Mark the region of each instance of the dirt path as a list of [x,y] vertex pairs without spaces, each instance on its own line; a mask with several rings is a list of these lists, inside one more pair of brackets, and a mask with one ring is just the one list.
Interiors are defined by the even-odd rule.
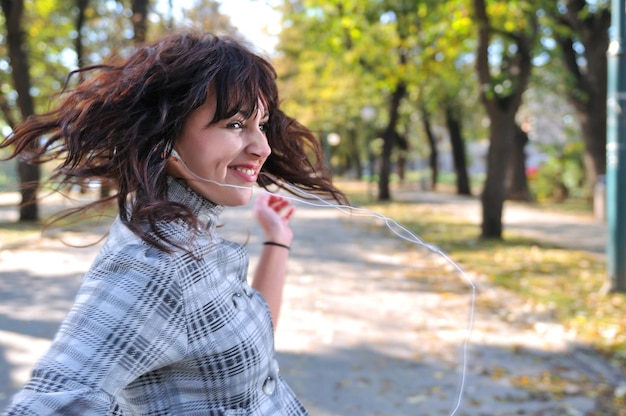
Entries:
[[[392,236],[372,219],[351,218],[334,210],[299,206],[294,225],[298,241],[293,246],[284,309],[275,338],[282,372],[314,416],[365,415],[405,416],[416,415],[586,415],[596,409],[596,399],[586,392],[601,385],[618,392],[626,388],[626,378],[594,353],[572,341],[559,325],[542,316],[526,315],[522,321],[508,312],[507,304],[524,304],[509,294],[457,273],[445,259]],[[0,251],[0,395],[0,408],[5,406],[9,395],[25,380],[34,361],[44,351],[71,301],[82,276],[97,248],[69,250],[54,240],[41,240],[19,247]],[[225,211],[222,233],[235,241],[248,242],[253,267],[260,239],[248,210]],[[479,302],[473,316],[470,343],[465,345],[471,316],[472,284]],[[89,232],[70,236],[79,239],[92,239],[97,235]]]

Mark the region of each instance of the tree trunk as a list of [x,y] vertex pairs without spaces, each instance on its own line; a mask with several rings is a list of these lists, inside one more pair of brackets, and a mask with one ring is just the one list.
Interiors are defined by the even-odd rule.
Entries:
[[407,138],[403,135],[397,135],[396,140],[397,145],[399,150],[397,157],[397,172],[400,184],[404,183],[406,176],[407,155],[409,150],[409,144]]
[[505,183],[504,179],[506,175],[508,162],[513,139],[513,131],[510,127],[514,121],[504,113],[490,115],[491,122],[490,133],[490,143],[487,158],[487,170],[485,186],[481,195],[482,209],[482,215],[481,236],[484,238],[502,238],[502,215],[505,196]]
[[528,186],[528,182],[526,172],[526,158],[525,147],[529,141],[527,133],[522,130],[519,125],[515,124],[515,132],[513,136],[513,142],[510,157],[510,162],[507,176],[506,199],[509,200],[531,202],[533,199]]
[[406,165],[407,163],[406,152],[399,152],[397,159],[397,171],[398,179],[400,184],[404,184],[406,176]]
[[[82,30],[85,24],[86,18],[86,10],[90,0],[76,0],[77,13],[75,22],[75,26],[77,35],[74,43],[75,51],[77,58],[77,67],[81,68],[85,66],[84,45],[83,43]],[[82,181],[79,185],[80,189],[79,190],[81,194],[85,194],[88,189],[88,185],[87,181]],[[84,78],[83,73],[82,72],[78,74],[80,83]]]
[[140,44],[145,42],[147,38],[148,18],[148,11],[150,0],[132,0],[132,21],[134,32],[134,36],[133,40],[135,44]]
[[[22,19],[24,8],[24,0],[1,0],[1,4],[5,17],[8,50],[14,87],[18,95],[17,103],[23,120],[34,114],[34,104],[30,92],[31,88],[30,69],[26,49],[26,43],[24,37],[24,31],[22,27]],[[19,221],[37,221],[39,214],[37,199],[37,191],[40,179],[40,166],[35,164],[27,164],[18,160],[18,172],[20,180],[20,186],[21,200]]]
[[82,32],[86,19],[86,10],[89,4],[89,0],[76,0],[76,5],[78,9],[75,24],[77,35],[75,41],[75,50],[77,57],[77,65],[79,68],[85,66],[84,50]]
[[[571,0],[566,3],[567,9],[565,15],[556,11],[557,21],[567,27],[570,32],[570,36],[556,36],[563,52],[565,66],[570,74],[573,81],[573,87],[569,89],[569,100],[576,110],[578,117],[585,146],[584,159],[587,192],[590,196],[598,180],[598,176],[606,174],[606,138],[607,128],[606,124],[607,116],[606,104],[607,100],[607,54],[609,42],[609,29],[611,22],[611,11],[607,8],[600,8],[595,13],[583,12],[587,2],[583,0]],[[584,67],[582,67],[576,48],[578,41],[584,45]],[[555,32],[557,35],[566,33],[562,30]]]
[[396,87],[390,98],[389,107],[389,121],[383,133],[383,147],[381,157],[381,162],[378,187],[379,191],[378,198],[379,201],[387,201],[391,200],[390,186],[391,160],[392,151],[395,144],[397,135],[396,128],[399,116],[399,109],[400,103],[406,94],[407,87],[403,82],[399,82]]
[[462,131],[460,118],[456,117],[450,106],[446,106],[446,122],[449,133],[453,156],[454,167],[456,175],[457,195],[471,195],[471,191],[467,169],[465,143],[461,131]]
[[423,106],[421,110],[422,117],[422,121],[426,136],[429,146],[430,150],[429,159],[429,165],[431,172],[431,177],[430,190],[435,190],[438,182],[438,148],[437,139],[432,130],[430,118],[430,115],[426,109]]
[[391,155],[394,144],[395,135],[393,131],[389,132],[386,131],[383,135],[383,146],[380,158],[378,189],[379,190],[378,197],[378,201],[387,201],[391,200],[390,184],[391,162]]
[[13,115],[13,108],[8,102],[5,96],[0,89],[0,112],[2,113],[4,120],[11,129],[12,129],[16,126],[17,122]]
[[[606,106],[599,105],[601,98],[593,99],[593,103],[589,103],[586,115],[578,113],[585,146],[585,150],[583,159],[586,175],[586,187],[588,195],[592,195],[593,190],[597,183],[600,175],[605,175],[607,162],[606,155],[607,113]],[[596,91],[597,95],[602,95],[602,92]],[[605,94],[604,102],[606,102],[606,89]]]
[[358,136],[357,132],[354,128],[350,128],[347,133],[348,144],[349,148],[348,153],[351,167],[353,167],[355,171],[355,178],[360,182],[362,178],[362,169],[363,169],[361,157],[357,141]]
[[497,91],[493,86],[497,83],[492,79],[489,58],[489,51],[491,36],[494,30],[487,14],[485,0],[473,0],[478,28],[478,43],[476,61],[477,75],[482,86],[480,96],[490,118],[490,139],[487,161],[487,177],[481,197],[482,211],[481,238],[502,238],[502,215],[505,196],[505,181],[516,124],[515,117],[522,100],[522,96],[527,87],[532,68],[531,53],[538,31],[537,17],[534,13],[528,15],[530,29],[524,33],[518,32],[509,34],[509,38],[514,40],[516,48],[515,54],[507,58],[506,65],[500,67],[501,73],[511,80],[512,87],[505,93]]

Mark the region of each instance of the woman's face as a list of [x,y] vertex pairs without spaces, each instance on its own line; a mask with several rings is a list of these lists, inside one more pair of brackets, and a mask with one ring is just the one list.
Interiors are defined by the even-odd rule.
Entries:
[[216,97],[210,93],[204,104],[192,112],[183,127],[182,134],[174,148],[184,163],[173,157],[169,160],[167,170],[170,175],[184,180],[189,187],[205,198],[217,204],[227,206],[236,206],[248,203],[252,195],[252,187],[255,183],[262,166],[271,152],[265,133],[268,115],[263,105],[259,104],[257,113],[246,119],[240,113],[230,118],[211,124],[216,108]]

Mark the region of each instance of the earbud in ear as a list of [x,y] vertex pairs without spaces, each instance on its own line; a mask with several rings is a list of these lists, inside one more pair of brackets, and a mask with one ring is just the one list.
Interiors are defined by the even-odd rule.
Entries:
[[175,149],[172,149],[170,156],[176,158],[174,159],[179,159],[177,160],[182,161],[182,159],[180,155],[179,155]]

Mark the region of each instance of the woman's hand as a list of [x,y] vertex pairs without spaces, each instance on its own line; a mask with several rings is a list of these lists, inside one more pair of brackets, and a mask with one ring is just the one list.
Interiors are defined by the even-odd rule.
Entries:
[[259,194],[254,202],[253,214],[261,226],[265,234],[265,240],[283,244],[289,246],[293,239],[293,234],[289,222],[295,210],[289,200],[280,196],[266,193]]
[[[295,209],[287,199],[277,195],[262,193],[255,200],[253,211],[255,217],[265,232],[265,241],[277,243],[273,245],[264,245],[261,253],[253,279],[252,286],[262,294],[266,301],[270,310],[274,327],[276,327],[279,318],[282,301],[283,289],[286,277],[289,252],[288,248],[293,240],[293,233],[290,227],[289,223]],[[281,247],[275,245],[285,245]]]

